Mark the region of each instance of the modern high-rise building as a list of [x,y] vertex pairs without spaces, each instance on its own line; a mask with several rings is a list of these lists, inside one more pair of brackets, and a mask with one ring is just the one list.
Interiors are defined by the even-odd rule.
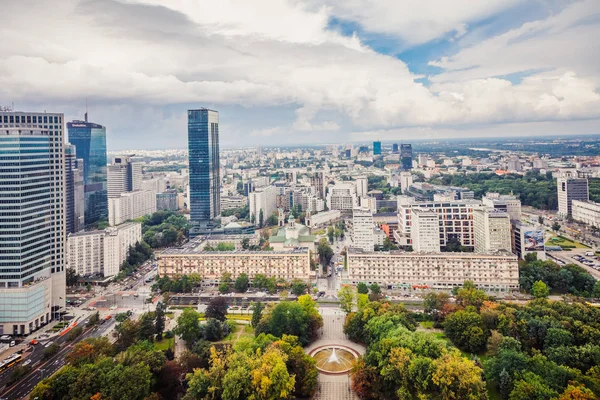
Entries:
[[324,176],[323,172],[315,172],[311,177],[311,185],[315,190],[319,196],[323,199],[325,198],[325,187]]
[[396,154],[399,153],[399,145],[396,143],[395,142],[392,146],[392,153]]
[[100,220],[106,220],[108,216],[107,187],[106,127],[95,123],[87,122],[87,112],[84,121],[77,120],[67,123],[69,142],[76,147],[77,156],[83,160],[84,168],[85,216],[85,223],[89,225]]
[[361,249],[369,252],[374,251],[375,242],[374,239],[374,228],[373,215],[371,209],[355,208],[352,215],[352,221],[353,225],[352,229],[353,243],[353,247]]
[[12,112],[2,111],[0,115],[0,213],[0,310],[0,334],[25,335],[48,323],[65,305],[65,243],[66,239],[65,214],[65,187],[64,114]]
[[401,144],[400,147],[400,158],[401,170],[407,171],[408,170],[412,169],[412,145],[410,144]]
[[564,217],[571,216],[572,214],[572,200],[589,201],[588,179],[584,178],[580,178],[560,177],[557,179],[558,201],[558,213]]
[[85,209],[85,198],[83,178],[83,160],[76,157],[76,147],[67,143],[65,146],[65,188],[66,220],[66,226],[67,234],[79,232],[84,229],[85,225],[84,215]]
[[119,197],[122,193],[141,190],[142,186],[142,164],[138,163],[132,162],[131,157],[115,157],[107,169],[107,179],[108,183],[107,192],[109,198]]
[[194,110],[188,110],[188,135],[190,194],[190,221],[192,225],[189,236],[194,237],[203,230],[209,229],[217,225],[214,220],[220,215],[220,188],[221,184],[220,175],[219,134],[219,115],[217,111],[202,108]]
[[381,153],[381,143],[380,141],[376,141],[374,142],[373,143],[373,155],[380,155]]
[[510,218],[507,212],[492,209],[485,207],[473,209],[474,252],[488,254],[502,250],[511,251],[512,246],[511,235],[511,227]]
[[431,210],[416,208],[412,210],[412,228],[411,233],[412,245],[414,252],[440,252],[440,242],[439,217],[437,213]]

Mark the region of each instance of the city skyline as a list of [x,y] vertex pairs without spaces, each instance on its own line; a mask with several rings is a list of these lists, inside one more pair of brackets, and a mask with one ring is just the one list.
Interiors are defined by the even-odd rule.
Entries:
[[[86,100],[94,120],[109,128],[108,149],[128,149],[139,142],[148,148],[185,147],[186,109],[205,107],[219,109],[225,123],[222,127],[222,145],[330,143],[421,138],[563,135],[597,133],[600,109],[598,43],[586,39],[598,36],[600,4],[594,1],[555,2],[497,1],[481,3],[432,1],[408,6],[402,2],[383,2],[371,8],[359,1],[344,5],[319,0],[224,3],[219,7],[190,7],[186,2],[146,0],[132,1],[90,1],[66,0],[58,7],[39,4],[31,8],[27,2],[11,2],[3,7],[8,14],[21,15],[50,24],[42,31],[34,27],[22,33],[18,18],[7,19],[0,30],[10,40],[0,53],[0,66],[9,78],[0,88],[0,104],[16,103],[16,110],[45,110],[64,113],[68,121],[84,113]],[[196,55],[208,53],[213,57],[198,59]]]

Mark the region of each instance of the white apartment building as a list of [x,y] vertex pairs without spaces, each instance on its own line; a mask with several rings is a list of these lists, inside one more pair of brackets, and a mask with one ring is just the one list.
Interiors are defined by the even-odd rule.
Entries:
[[596,203],[591,201],[572,200],[572,216],[574,220],[584,223],[591,226],[600,227],[600,203]]
[[572,200],[589,201],[588,179],[584,178],[579,178],[559,177],[557,179],[558,201],[558,214],[564,217],[572,216]]
[[511,241],[511,227],[509,215],[505,212],[483,207],[474,209],[473,214],[473,218],[475,247],[474,252],[487,254],[502,250],[511,251],[512,246]]
[[225,252],[211,251],[207,252],[193,248],[175,248],[166,250],[158,255],[158,275],[174,278],[195,273],[202,277],[205,284],[218,284],[224,272],[229,272],[234,280],[242,273],[247,274],[252,281],[256,274],[263,274],[269,277],[281,278],[287,281],[297,279],[308,281],[314,274],[310,269],[310,254],[308,248],[297,248],[287,251],[231,251]]
[[412,227],[411,231],[412,247],[415,252],[440,252],[440,240],[439,217],[437,213],[431,210],[416,208],[412,210]]
[[263,210],[263,221],[266,221],[273,213],[277,211],[276,201],[278,192],[276,187],[269,185],[270,186],[258,187],[248,195],[249,211],[249,215],[254,217],[255,224],[258,225],[259,221],[260,211]]
[[109,198],[119,197],[121,193],[141,190],[142,186],[142,164],[133,162],[130,157],[115,157],[112,164],[108,165],[107,170],[107,193]]
[[365,251],[374,251],[375,242],[374,237],[374,228],[373,215],[370,209],[356,208],[353,211],[353,216],[352,220],[353,224],[352,232],[353,242],[353,247],[361,249]]
[[99,274],[105,277],[113,276],[119,273],[120,267],[127,257],[129,247],[134,245],[142,240],[142,234],[141,223],[131,222],[112,227],[102,231],[83,232],[69,235],[67,253],[68,267],[76,271],[77,275],[86,276]]
[[472,247],[474,246],[473,224],[473,208],[482,204],[479,200],[430,201],[418,202],[413,197],[401,195],[397,197],[398,211],[398,230],[395,234],[396,240],[402,245],[412,245],[411,233],[412,227],[412,211],[415,209],[423,209],[430,210],[438,214],[439,218],[439,234],[440,246],[444,247],[449,239],[456,238],[462,245]]
[[133,192],[123,193],[118,197],[108,199],[109,217],[109,225],[114,226],[130,220],[136,219],[142,216],[156,212],[156,196],[154,192],[148,191],[137,191]]
[[141,183],[141,190],[146,191],[151,191],[156,194],[165,192],[167,189],[167,180],[164,178],[153,178],[155,179],[143,180]]
[[346,213],[350,213],[358,204],[355,185],[352,183],[344,182],[342,183],[337,183],[328,187],[327,204],[329,210],[339,210]]
[[366,252],[355,249],[348,249],[348,280],[344,283],[357,285],[360,281],[368,284],[377,283],[382,286],[409,291],[415,289],[426,289],[451,291],[455,287],[460,287],[466,280],[473,281],[478,288],[490,292],[506,292],[518,290],[519,286],[518,257],[507,252],[491,254],[461,253],[431,253],[423,254],[397,251],[387,252]]
[[508,214],[511,221],[519,221],[521,218],[521,202],[516,196],[512,195],[501,195],[498,193],[492,192],[488,192],[482,199],[482,204],[487,207],[489,207],[499,211],[504,211]]
[[401,189],[402,194],[403,193],[413,184],[413,180],[412,173],[409,171],[401,171],[399,177],[399,185]]
[[356,193],[357,197],[361,198],[362,197],[366,197],[368,192],[368,178],[366,177],[359,177],[355,179]]
[[341,219],[341,212],[338,210],[331,210],[329,211],[321,212],[314,214],[308,215],[307,213],[306,220],[306,226],[310,228],[315,228],[324,226],[329,225]]
[[233,209],[242,208],[247,204],[249,198],[242,196],[222,196],[220,197],[221,211]]

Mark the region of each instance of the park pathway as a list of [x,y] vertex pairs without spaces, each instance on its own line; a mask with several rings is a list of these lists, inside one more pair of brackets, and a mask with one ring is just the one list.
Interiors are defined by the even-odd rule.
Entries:
[[[320,307],[319,312],[323,317],[324,326],[322,330],[320,338],[304,349],[307,353],[318,347],[335,344],[347,346],[352,348],[361,354],[364,354],[365,350],[364,346],[355,343],[349,340],[343,332],[343,326],[345,318],[345,313],[338,308],[324,307]],[[314,400],[358,400],[359,398],[350,389],[350,382],[349,375],[331,375],[319,374],[318,380],[319,384],[317,391],[313,397]]]

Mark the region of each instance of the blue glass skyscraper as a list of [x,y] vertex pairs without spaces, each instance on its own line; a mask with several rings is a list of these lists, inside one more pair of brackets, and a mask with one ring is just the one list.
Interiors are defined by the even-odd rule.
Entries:
[[106,142],[106,129],[103,125],[87,122],[87,112],[85,121],[80,121],[76,120],[67,124],[68,132],[69,142],[76,147],[76,153],[78,158],[83,159],[84,173],[83,172],[85,199],[85,224],[91,224],[100,220],[107,220],[108,216],[107,185],[107,165]]
[[381,155],[381,143],[380,141],[377,141],[373,142],[373,155]]
[[408,171],[412,169],[412,145],[410,144],[401,144],[400,149],[400,156],[401,170],[406,171]]
[[194,110],[188,110],[188,135],[190,194],[190,221],[192,225],[190,232],[191,237],[195,236],[199,231],[210,229],[216,225],[214,221],[220,214],[220,169],[219,146],[219,116],[217,111],[202,108]]

